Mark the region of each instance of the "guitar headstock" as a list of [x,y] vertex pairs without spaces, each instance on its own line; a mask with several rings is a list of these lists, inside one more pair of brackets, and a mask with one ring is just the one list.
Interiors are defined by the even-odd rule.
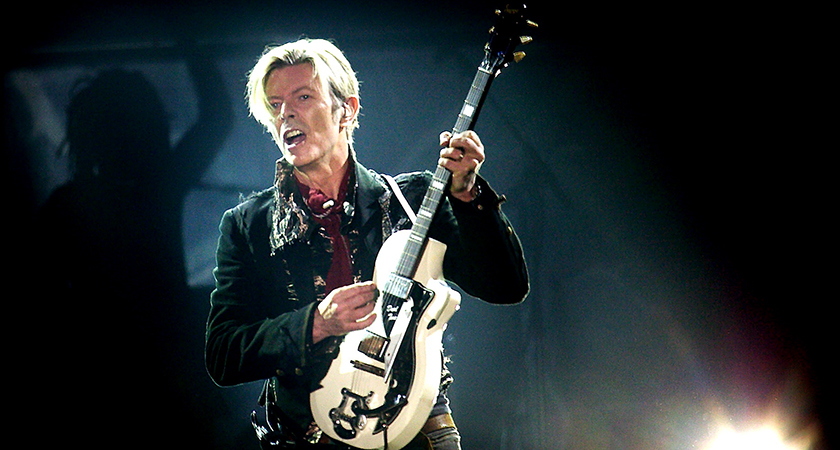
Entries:
[[483,64],[484,68],[495,76],[512,62],[518,62],[525,56],[524,52],[515,50],[519,45],[531,42],[533,38],[523,35],[525,27],[536,28],[537,24],[526,18],[526,8],[524,4],[507,4],[503,10],[496,10],[497,20],[494,26],[490,31],[490,37],[485,47],[486,56]]

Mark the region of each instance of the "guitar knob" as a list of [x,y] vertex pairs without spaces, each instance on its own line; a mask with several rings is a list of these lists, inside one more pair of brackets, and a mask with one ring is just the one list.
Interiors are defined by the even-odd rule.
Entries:
[[532,28],[538,28],[538,24],[530,20],[526,20],[527,27],[528,26]]
[[525,52],[521,51],[518,51],[513,53],[513,57],[514,61],[518,63],[519,62],[526,56]]
[[533,41],[533,38],[530,36],[520,36],[520,43],[524,45],[529,43]]

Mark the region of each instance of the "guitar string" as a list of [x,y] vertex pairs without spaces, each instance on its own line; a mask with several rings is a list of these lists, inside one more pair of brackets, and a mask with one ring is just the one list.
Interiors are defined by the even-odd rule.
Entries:
[[[418,219],[411,230],[413,239],[409,239],[397,266],[396,274],[409,278],[413,277],[415,268],[420,256],[420,252],[426,239],[433,215],[440,203],[443,193],[443,189],[448,183],[451,177],[451,173],[439,164],[433,177],[433,185],[426,191],[420,210],[428,214],[428,218],[425,214],[418,215]],[[475,117],[484,92],[493,74],[484,68],[484,63],[477,72],[453,130],[455,134],[467,129]],[[395,308],[400,306],[401,299],[390,300],[386,298],[385,308]]]

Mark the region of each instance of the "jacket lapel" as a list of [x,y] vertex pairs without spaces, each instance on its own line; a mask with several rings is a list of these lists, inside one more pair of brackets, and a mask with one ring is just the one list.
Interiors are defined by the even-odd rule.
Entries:
[[308,240],[310,234],[314,228],[311,217],[307,208],[301,207],[304,203],[292,177],[292,166],[283,159],[279,159],[276,164],[274,195],[274,203],[268,218],[270,222],[270,247],[272,256],[279,250],[288,245],[297,241]]

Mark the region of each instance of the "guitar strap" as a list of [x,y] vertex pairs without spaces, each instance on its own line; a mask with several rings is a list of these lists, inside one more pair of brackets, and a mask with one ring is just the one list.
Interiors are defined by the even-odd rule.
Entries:
[[395,180],[389,175],[382,174],[383,178],[386,180],[394,194],[396,196],[412,223],[416,222],[416,215],[408,203]]

